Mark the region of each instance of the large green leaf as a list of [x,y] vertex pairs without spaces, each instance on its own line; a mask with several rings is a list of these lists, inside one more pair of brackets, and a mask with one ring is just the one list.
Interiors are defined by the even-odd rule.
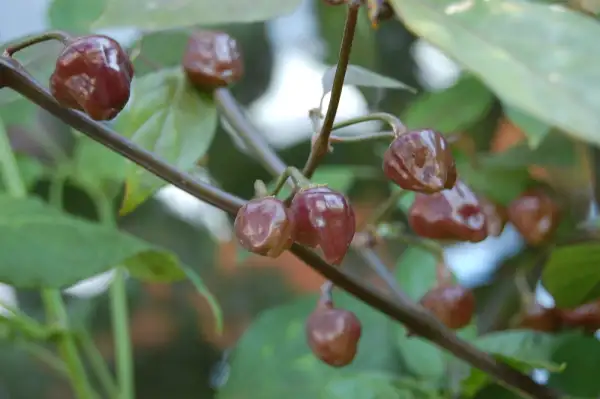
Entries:
[[77,0],[53,0],[48,9],[48,19],[51,28],[63,30],[78,34],[90,32],[90,25],[100,17],[105,8],[107,0],[95,0],[90,2],[86,2]]
[[217,399],[233,399],[251,397],[259,397],[263,399],[279,399],[284,397],[290,399],[320,398],[328,384],[348,372],[397,372],[397,361],[390,347],[391,343],[388,331],[389,320],[363,303],[342,292],[335,292],[335,302],[338,307],[353,311],[364,325],[357,355],[353,363],[343,369],[330,367],[317,359],[307,346],[305,334],[305,323],[306,319],[315,306],[317,298],[313,296],[304,297],[286,305],[264,312],[252,325],[239,342],[232,356],[230,377],[227,382],[217,395]]
[[162,68],[166,68],[175,67],[181,65],[182,58],[189,38],[191,33],[189,29],[173,29],[175,30],[158,31],[154,31],[143,34],[138,40],[133,43],[129,51],[133,56],[133,62],[136,77],[140,77],[150,73],[155,72],[157,67]]
[[278,16],[290,13],[300,5],[301,0],[255,0],[251,2],[236,0],[182,0],[175,2],[171,0],[159,0],[155,1],[139,0],[106,0],[106,7],[104,12],[92,27],[95,29],[115,27],[133,27],[145,30],[153,30],[174,28],[195,25],[215,25],[229,23],[244,23],[268,20]]
[[110,269],[120,264],[125,265],[134,276],[153,281],[171,281],[180,280],[186,277],[175,255],[153,246],[132,236],[109,227],[89,222],[63,213],[34,198],[18,199],[0,195],[0,277],[0,281],[21,288],[61,288]]
[[428,127],[444,133],[458,132],[470,127],[484,117],[489,110],[494,100],[493,94],[482,84],[472,76],[465,76],[453,86],[443,91],[426,93],[421,96],[406,109],[402,115],[403,124],[412,129]]
[[554,298],[557,307],[573,307],[583,303],[591,301],[600,297],[600,269],[598,265],[600,261],[600,245],[596,243],[583,243],[583,244],[559,246],[553,250],[543,271],[542,280],[544,286]]
[[[148,74],[135,81],[130,102],[117,121],[117,131],[183,171],[190,171],[209,148],[215,133],[218,121],[216,108],[210,95],[196,91],[187,81],[181,68],[171,68]],[[126,195],[121,209],[122,213],[129,213],[166,183],[135,164],[130,164],[126,182]]]
[[428,399],[434,399],[438,397],[435,391],[422,382],[405,378],[400,378],[392,374],[384,373],[363,372],[359,373],[347,373],[330,381],[325,387],[324,391],[320,398],[325,399],[415,399],[419,398]]
[[[564,365],[560,365],[551,361],[552,356],[561,338],[557,336],[530,331],[513,330],[488,334],[475,339],[472,343],[480,349],[491,354],[498,359],[523,372],[528,373],[535,369],[542,368],[552,372],[560,372],[564,369]],[[490,376],[479,369],[471,368],[470,374],[462,382],[462,394],[468,397],[472,397],[481,389],[494,381]]]
[[410,30],[438,47],[477,76],[507,104],[517,107],[531,115],[589,142],[600,144],[600,114],[598,110],[600,103],[600,86],[589,83],[600,81],[600,70],[597,66],[600,53],[600,41],[592,39],[600,36],[600,26],[594,19],[572,10],[524,1],[470,1],[458,2],[454,0],[391,0],[394,9]]

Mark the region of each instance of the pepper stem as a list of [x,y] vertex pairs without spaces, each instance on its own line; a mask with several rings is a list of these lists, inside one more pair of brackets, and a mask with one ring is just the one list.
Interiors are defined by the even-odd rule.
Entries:
[[[271,191],[270,195],[275,196],[279,193],[290,177],[295,185],[295,189],[308,187],[312,183],[303,175],[301,171],[294,167],[287,167],[283,173],[279,176],[272,191]],[[256,183],[255,186],[256,189]]]
[[48,41],[59,41],[65,45],[71,40],[71,36],[64,32],[60,31],[50,31],[40,35],[36,35],[23,40],[13,45],[6,48],[1,56],[7,57],[11,57],[17,52],[36,44]]

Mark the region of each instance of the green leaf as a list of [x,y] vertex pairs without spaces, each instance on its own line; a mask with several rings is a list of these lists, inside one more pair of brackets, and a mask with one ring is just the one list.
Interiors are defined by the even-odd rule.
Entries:
[[[145,75],[134,82],[132,94],[128,107],[122,112],[117,122],[117,131],[182,171],[190,171],[195,167],[195,163],[207,152],[216,131],[218,119],[215,105],[210,95],[196,91],[187,81],[182,70],[178,68],[172,68]],[[126,195],[122,205],[121,214],[129,213],[166,183],[139,166],[130,163],[126,181]]]
[[[396,277],[400,286],[412,300],[417,301],[428,291],[437,284],[436,271],[437,260],[429,251],[416,247],[408,247],[399,259],[396,268]],[[410,371],[419,377],[432,381],[441,380],[444,376],[446,365],[443,351],[436,346],[423,339],[414,336],[408,337],[406,328],[400,325],[395,329],[397,336],[397,344],[406,365]]]
[[99,143],[84,135],[78,135],[75,150],[73,155],[72,176],[76,181],[82,182],[87,186],[92,186],[104,192],[111,190],[114,195],[115,187],[115,183],[120,183],[125,179],[126,159]]
[[551,127],[538,119],[527,114],[514,107],[509,106],[505,106],[504,110],[506,117],[522,130],[526,135],[528,140],[528,144],[531,149],[536,149],[545,138],[551,132]]
[[495,332],[480,336],[472,342],[478,348],[487,352],[523,360],[543,362],[548,361],[554,349],[559,341],[555,335],[526,330],[511,330],[509,331]]
[[436,285],[437,279],[437,275],[436,270],[437,260],[434,255],[424,249],[417,247],[408,247],[402,254],[397,263],[396,270],[396,277],[400,286],[403,290],[412,300],[417,301],[428,291]]
[[[512,330],[512,331],[496,332],[479,337],[472,341],[475,346],[482,350],[491,354],[496,358],[523,372],[528,373],[535,369],[542,368],[552,372],[561,372],[565,367],[564,363],[560,365],[551,361],[552,354],[560,341],[559,337],[553,335],[529,331]],[[492,378],[487,374],[476,368],[471,368],[470,374],[461,382],[462,394],[468,397],[472,397],[481,389],[493,382]]]
[[454,86],[442,91],[423,94],[404,111],[401,118],[408,128],[417,128],[428,127],[444,133],[458,132],[470,127],[481,119],[489,111],[494,99],[493,94],[482,84],[472,76],[465,76]]
[[572,333],[563,338],[552,356],[552,361],[556,363],[566,363],[568,367],[561,373],[551,374],[548,383],[550,387],[569,394],[570,398],[597,398],[600,394],[600,380],[598,377],[598,359],[600,359],[600,343],[596,337]]
[[[344,82],[345,85],[352,85],[362,87],[369,87],[395,89],[404,89],[416,93],[416,89],[397,80],[377,73],[356,65],[348,65]],[[332,89],[337,66],[333,66],[326,71],[322,77],[322,88],[324,94],[330,92]]]
[[326,385],[320,398],[325,399],[410,399],[423,398],[432,399],[437,397],[435,391],[430,387],[419,381],[406,378],[400,378],[392,374],[385,373],[363,372],[361,373],[350,373],[333,379]]
[[197,0],[180,0],[175,3],[170,0],[160,0],[152,3],[145,0],[106,0],[106,7],[104,12],[91,28],[96,29],[118,27],[132,27],[143,30],[149,30],[168,29],[187,26],[198,25],[209,26],[230,23],[245,23],[263,21],[291,13],[300,5],[301,0],[257,0],[250,2],[235,0],[221,0],[217,1]]
[[186,275],[180,267],[176,256],[120,231],[64,214],[35,198],[17,199],[0,195],[0,245],[3,249],[0,253],[0,281],[21,288],[62,288],[122,264],[126,266],[133,276],[153,281],[174,281],[183,279]]
[[481,157],[481,161],[486,167],[511,168],[511,169],[533,165],[568,167],[577,164],[577,154],[573,139],[557,131],[553,131],[548,134],[543,142],[538,147],[534,149],[528,144],[518,144],[502,152]]
[[19,169],[19,175],[21,179],[27,188],[31,189],[37,182],[48,174],[48,171],[44,165],[39,161],[35,159],[28,156],[20,155],[16,154],[16,159],[17,165]]
[[180,65],[190,34],[188,30],[181,29],[173,30],[148,32],[139,38],[128,51],[139,56],[133,58],[133,63],[136,77],[140,77],[156,71],[156,66],[163,68],[175,67]]
[[331,367],[323,363],[314,356],[308,347],[305,335],[305,319],[313,310],[317,300],[316,296],[306,296],[287,304],[262,313],[244,334],[232,355],[230,376],[227,382],[217,393],[217,399],[232,399],[258,395],[262,399],[279,399],[283,397],[291,399],[319,398],[329,382],[350,372],[397,372],[397,361],[390,346],[389,321],[386,317],[345,293],[335,291],[335,301],[337,306],[354,312],[361,321],[364,326],[378,326],[374,328],[364,328],[355,360],[348,366],[342,369]]
[[48,19],[51,28],[67,31],[71,33],[86,33],[90,31],[90,25],[101,16],[106,4],[107,0],[95,0],[92,2],[84,2],[77,0],[53,0],[48,9]]
[[[377,171],[373,168],[369,167],[350,165],[338,165],[332,166],[326,165],[317,169],[317,170],[310,181],[316,184],[326,184],[332,189],[346,194],[352,187],[357,178],[371,178],[377,175]],[[286,197],[292,193],[288,186],[284,186],[279,195],[281,198]],[[276,179],[267,185],[269,190],[274,189]]]
[[573,307],[591,301],[600,297],[600,270],[598,266],[600,259],[600,245],[596,243],[583,243],[583,244],[559,246],[553,250],[545,266],[542,276],[542,281],[544,286],[554,298],[557,307]]
[[546,123],[557,127],[583,140],[600,144],[598,104],[600,100],[600,86],[589,83],[600,80],[600,71],[597,67],[596,57],[600,54],[600,41],[589,39],[600,36],[600,25],[594,19],[572,10],[528,2],[483,1],[458,3],[454,0],[391,0],[390,2],[398,15],[410,30],[436,46],[482,80],[504,103],[514,106]]
[[484,158],[480,159],[480,163],[474,166],[463,152],[454,151],[457,168],[462,179],[477,193],[485,196],[501,204],[506,205],[520,194],[527,188],[531,181],[528,170],[525,166],[508,168],[494,165],[487,165]]

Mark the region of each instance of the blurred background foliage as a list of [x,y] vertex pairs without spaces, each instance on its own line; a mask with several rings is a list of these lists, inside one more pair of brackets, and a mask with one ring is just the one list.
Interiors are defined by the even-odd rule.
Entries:
[[[233,242],[224,216],[199,223],[215,210],[206,206],[178,206],[189,198],[171,196],[168,189],[119,221],[121,227],[128,232],[169,249],[199,273],[224,310],[225,334],[214,333],[214,320],[206,301],[186,282],[168,285],[129,281],[132,337],[135,352],[137,397],[141,399],[178,398],[305,398],[314,397],[326,387],[328,398],[431,397],[429,383],[442,376],[447,359],[428,343],[402,341],[403,333],[384,318],[340,293],[340,300],[362,317],[365,333],[359,356],[352,367],[339,372],[319,364],[303,347],[303,321],[315,302],[312,296],[324,280],[288,253],[275,260],[244,254]],[[466,74],[447,88],[434,88],[424,78],[415,58],[415,37],[396,19],[373,31],[363,11],[358,27],[350,62],[406,83],[419,91],[418,96],[408,91],[359,88],[371,110],[398,114],[409,127],[432,127],[447,133],[465,133],[455,150],[462,176],[479,192],[501,203],[508,203],[536,179],[554,188],[572,211],[567,224],[581,221],[589,212],[589,158],[572,139],[556,134],[535,119],[504,106],[476,77]],[[77,159],[83,138],[12,92],[0,91],[0,115],[8,127],[23,175],[32,191],[47,199],[50,181],[65,159]],[[512,277],[516,268],[534,269],[540,262],[538,254],[524,248],[511,231],[505,239],[485,243],[487,249],[502,255],[492,260],[482,257],[475,246],[467,246],[452,267],[468,261],[482,264],[476,279],[455,267],[460,279],[476,288],[479,306],[478,329],[485,332],[504,330],[520,305]],[[383,147],[381,143],[339,145],[315,178],[317,182],[342,184],[355,203],[359,221],[391,193],[388,182],[377,177]],[[67,384],[56,373],[28,355],[27,345],[8,340],[0,343],[0,399],[66,399],[72,396]],[[269,34],[269,22],[219,26],[237,38],[245,56],[246,77],[232,89],[237,99],[248,108],[263,97],[273,83],[276,57],[282,50]],[[600,346],[594,339],[570,335],[538,355],[528,356],[543,365],[568,363],[568,368],[551,376],[548,383],[579,397],[600,396],[600,381],[595,375],[600,365]],[[252,195],[254,179],[272,180],[260,166],[240,150],[238,144],[221,124],[201,165],[222,188],[247,198]],[[189,31],[177,29],[147,33],[129,45],[138,77],[158,69],[179,64]],[[78,327],[89,329],[103,356],[112,362],[110,323],[106,294],[92,295],[83,288],[78,295],[68,294],[70,311]],[[327,65],[335,64],[344,23],[344,13],[319,1],[308,0],[318,42],[308,43],[315,59]],[[48,27],[80,34],[87,33],[104,8],[104,1],[53,0],[48,7]],[[25,50],[18,57],[42,83],[48,80],[58,48],[49,45]],[[67,212],[93,220],[98,220],[92,200],[86,190],[69,181],[61,195]],[[392,242],[379,250],[390,266],[409,256],[415,268],[411,281],[427,281],[428,254],[404,252],[404,246]],[[310,147],[308,131],[292,144],[279,149],[286,163],[302,165]],[[37,292],[20,290],[16,293],[20,308],[37,318],[44,317]],[[85,156],[98,168],[111,163],[101,147],[91,142]],[[515,395],[498,386],[491,385],[476,393],[476,398],[509,398]],[[379,281],[361,266],[363,262],[351,254],[347,267],[378,285]],[[380,396],[359,396],[357,381],[377,385]],[[528,346],[519,337],[506,346],[518,352]],[[536,135],[547,137],[533,148],[526,141]],[[421,394],[407,388],[409,381],[417,381]],[[472,152],[481,153],[478,165],[472,164]],[[290,73],[284,78],[291,81],[299,78]],[[225,382],[223,390],[216,396],[216,389]],[[411,379],[397,381],[399,374]],[[399,210],[393,217],[402,220]]]

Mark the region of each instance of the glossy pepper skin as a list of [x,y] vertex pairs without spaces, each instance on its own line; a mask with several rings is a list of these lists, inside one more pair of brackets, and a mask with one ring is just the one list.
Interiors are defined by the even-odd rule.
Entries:
[[459,285],[453,284],[445,284],[436,287],[427,292],[420,300],[421,305],[432,313],[447,327],[451,329],[459,329],[465,327],[470,323],[475,311],[475,296],[470,290]]
[[356,316],[351,312],[347,310],[335,308],[329,301],[325,303],[320,303],[314,311],[309,316],[306,323],[306,336],[308,345],[314,354],[322,361],[334,367],[341,367],[346,366],[353,361],[357,353],[358,345],[362,332],[362,327],[360,322]]
[[455,162],[448,143],[440,133],[430,129],[422,129],[408,132],[394,139],[384,154],[383,169],[385,175],[393,182],[403,189],[429,194],[452,188],[456,182],[457,174]]
[[476,242],[483,241],[488,235],[486,217],[475,194],[460,179],[452,189],[429,195],[417,193],[408,215],[408,221],[415,234],[426,238],[442,240],[452,240]]
[[235,234],[241,246],[251,252],[261,255],[275,258],[290,247],[294,241],[295,235],[295,225],[294,218],[292,214],[281,200],[273,197],[265,197],[251,200],[242,207],[239,210],[234,223],[234,228]]
[[69,42],[57,58],[55,69],[50,78],[50,89],[54,97],[61,105],[84,112],[92,119],[101,121],[113,119],[126,105],[130,96],[130,88],[134,73],[133,66],[127,54],[115,39],[102,35],[92,35],[76,38]]
[[529,245],[536,246],[544,243],[549,240],[556,230],[559,224],[561,215],[560,209],[553,199],[544,191],[539,188],[535,188],[526,191],[509,205],[508,210],[508,218],[523,237]]
[[241,51],[236,40],[227,33],[219,31],[211,31],[207,30],[194,32],[189,38],[182,61],[183,68],[190,82],[199,89],[206,90],[212,90],[221,87],[226,87],[238,81],[243,77],[245,69]]
[[505,207],[490,200],[481,196],[480,195],[479,200],[482,210],[486,218],[487,227],[489,236],[500,236],[503,231],[508,220],[508,216],[507,211]]
[[342,194],[327,187],[313,187],[300,190],[294,197],[290,206],[296,222],[296,240],[301,244],[312,247],[320,247],[327,262],[336,265],[340,264],[345,257],[356,231],[355,213],[347,198]]

